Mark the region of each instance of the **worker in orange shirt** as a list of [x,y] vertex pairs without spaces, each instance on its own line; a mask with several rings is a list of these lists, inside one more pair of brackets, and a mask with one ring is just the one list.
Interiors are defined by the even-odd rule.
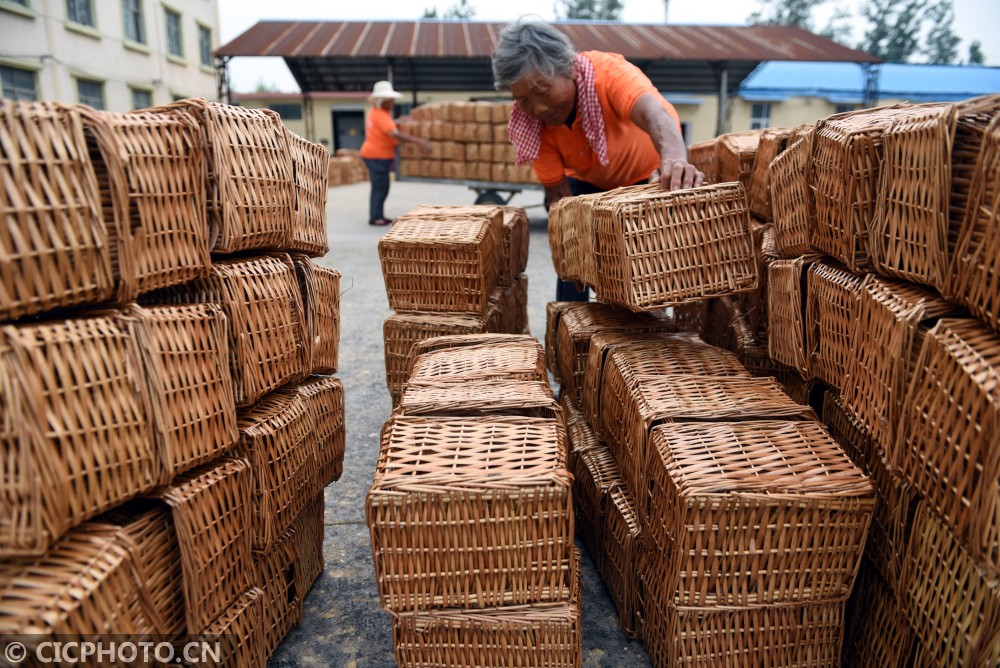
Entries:
[[[657,182],[666,190],[700,186],[705,176],[689,162],[676,110],[662,97],[648,78],[619,54],[592,51],[577,53],[567,38],[547,22],[521,19],[502,30],[491,61],[497,90],[510,90],[515,102],[508,128],[509,136],[516,149],[516,164],[531,163],[535,174],[544,187],[547,206],[567,196],[600,192],[638,183]],[[558,281],[557,301],[587,301],[588,293],[565,281]]]
[[428,140],[412,136],[400,131],[392,118],[392,109],[396,100],[402,95],[394,90],[390,81],[378,81],[374,85],[370,100],[372,107],[366,122],[365,140],[360,149],[360,154],[367,167],[371,184],[369,225],[390,225],[392,221],[384,216],[384,204],[389,192],[390,179],[396,148],[400,142],[418,144],[426,154],[432,150]]

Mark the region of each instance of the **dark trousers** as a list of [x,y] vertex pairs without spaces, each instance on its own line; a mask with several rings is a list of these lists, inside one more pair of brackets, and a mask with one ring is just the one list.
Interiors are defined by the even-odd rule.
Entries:
[[[582,291],[577,289],[576,282],[557,279],[556,296],[556,301],[577,301],[584,302],[589,301],[589,289],[585,287]],[[569,184],[572,195],[574,196],[604,192],[604,189],[588,182],[568,177],[567,180]]]
[[368,171],[371,184],[370,199],[370,212],[369,223],[385,218],[384,211],[384,204],[388,196],[390,185],[390,174],[393,164],[393,159],[363,159]]

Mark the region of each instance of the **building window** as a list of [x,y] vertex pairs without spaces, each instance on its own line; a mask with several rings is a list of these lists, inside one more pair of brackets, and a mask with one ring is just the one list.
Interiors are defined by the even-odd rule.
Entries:
[[37,100],[36,80],[35,73],[29,70],[5,66],[0,66],[0,83],[2,83],[2,95],[4,99],[19,101],[17,100],[32,101]]
[[200,64],[207,67],[213,67],[212,50],[212,43],[211,30],[204,26],[198,25],[199,44]]
[[750,126],[750,130],[769,128],[770,126],[771,107],[770,103],[753,103],[751,113]]
[[174,56],[183,57],[183,48],[181,26],[181,17],[179,13],[169,9],[165,9],[165,19],[168,53]]
[[8,2],[26,7],[28,7],[28,0],[5,0]]
[[297,103],[275,103],[268,106],[269,109],[279,114],[283,120],[302,120],[302,105]]
[[152,106],[152,95],[150,91],[142,89],[132,88],[131,90],[132,108],[134,110],[144,109]]
[[103,82],[95,81],[82,79],[77,80],[78,99],[79,103],[87,105],[99,110],[104,110]]
[[89,27],[95,27],[93,10],[91,0],[66,0],[66,5],[67,19],[72,22]]
[[125,33],[125,37],[129,40],[142,44],[146,43],[143,14],[141,0],[123,0],[123,9]]

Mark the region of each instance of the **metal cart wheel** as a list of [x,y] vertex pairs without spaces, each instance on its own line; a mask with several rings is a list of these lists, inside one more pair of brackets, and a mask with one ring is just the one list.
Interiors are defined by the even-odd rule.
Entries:
[[477,196],[474,203],[477,205],[506,205],[510,198],[505,199],[497,190],[484,190],[478,192]]

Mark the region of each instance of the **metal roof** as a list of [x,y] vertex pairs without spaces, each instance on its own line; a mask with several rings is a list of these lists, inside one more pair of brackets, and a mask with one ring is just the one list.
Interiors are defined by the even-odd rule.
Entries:
[[[217,57],[268,56],[283,57],[302,91],[366,91],[390,73],[398,90],[494,90],[490,56],[504,23],[487,22],[423,20],[417,21],[261,21],[214,52]],[[580,51],[597,50],[619,53],[641,68],[658,88],[697,93],[718,92],[720,69],[726,67],[728,90],[733,90],[763,61],[829,61],[880,62],[871,56],[792,26],[689,26],[580,21],[554,23]]]

